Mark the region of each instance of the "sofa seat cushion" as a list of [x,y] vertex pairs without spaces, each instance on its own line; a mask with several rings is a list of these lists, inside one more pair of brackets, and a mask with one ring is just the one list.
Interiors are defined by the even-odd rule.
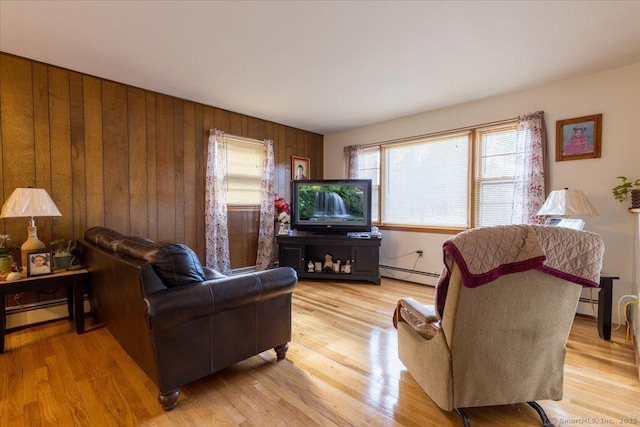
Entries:
[[174,287],[199,282],[205,281],[205,273],[196,254],[186,245],[179,243],[159,243],[146,239],[138,237],[128,237],[121,240],[117,245],[117,252],[135,259],[148,262],[166,287]]

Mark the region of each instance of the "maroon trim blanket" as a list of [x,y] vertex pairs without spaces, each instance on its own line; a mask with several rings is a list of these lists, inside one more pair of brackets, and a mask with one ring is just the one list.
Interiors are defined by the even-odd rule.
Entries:
[[528,225],[508,225],[470,229],[450,238],[443,245],[443,254],[444,268],[436,286],[436,312],[441,319],[454,261],[461,271],[463,285],[468,288],[474,288],[490,282],[503,275],[535,269],[547,274],[584,286],[598,287],[604,247],[602,239],[598,234],[559,227]]

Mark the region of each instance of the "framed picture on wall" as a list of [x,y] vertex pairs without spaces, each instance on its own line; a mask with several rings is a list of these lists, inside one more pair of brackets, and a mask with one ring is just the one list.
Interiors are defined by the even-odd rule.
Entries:
[[305,157],[292,156],[292,180],[308,180],[310,175],[310,159]]
[[592,158],[601,158],[602,114],[593,115],[564,120],[557,121],[556,126],[556,161],[574,160]]
[[27,253],[27,277],[42,275],[47,274],[51,274],[53,270],[51,252],[43,251],[36,251]]

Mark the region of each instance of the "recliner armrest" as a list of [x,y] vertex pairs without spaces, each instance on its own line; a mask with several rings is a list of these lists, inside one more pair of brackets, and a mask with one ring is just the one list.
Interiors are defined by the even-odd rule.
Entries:
[[420,320],[426,324],[429,323],[434,322],[438,320],[435,309],[435,305],[425,305],[421,304],[412,298],[402,298],[399,303],[408,310],[415,316]]

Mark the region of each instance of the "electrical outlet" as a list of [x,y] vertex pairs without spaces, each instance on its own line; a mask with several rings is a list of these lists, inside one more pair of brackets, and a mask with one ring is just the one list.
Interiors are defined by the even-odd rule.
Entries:
[[422,257],[423,255],[423,251],[421,250],[417,250],[416,252],[419,256],[417,257]]

